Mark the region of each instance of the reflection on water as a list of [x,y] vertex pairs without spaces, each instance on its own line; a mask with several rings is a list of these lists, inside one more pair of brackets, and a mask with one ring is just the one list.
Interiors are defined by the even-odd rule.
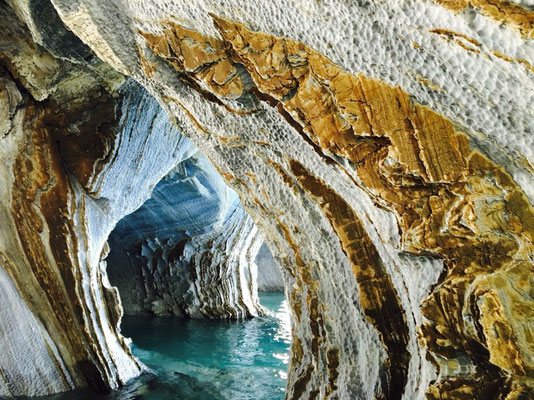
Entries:
[[269,292],[260,294],[261,303],[272,312],[268,316],[239,322],[169,318],[124,317],[121,328],[124,335],[133,339],[132,352],[150,369],[148,373],[120,389],[104,395],[80,391],[47,397],[51,400],[94,399],[140,400],[181,399],[215,400],[220,399],[242,400],[249,399],[284,399],[291,336],[287,303],[282,293]]

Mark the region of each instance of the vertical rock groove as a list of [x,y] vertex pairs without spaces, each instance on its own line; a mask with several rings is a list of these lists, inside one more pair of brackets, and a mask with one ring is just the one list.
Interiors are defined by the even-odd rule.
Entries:
[[[360,219],[343,198],[304,168],[297,160],[290,160],[290,169],[303,189],[307,191],[318,204],[332,224],[349,259],[359,287],[360,303],[365,315],[380,333],[388,353],[390,382],[389,388],[385,388],[384,395],[390,399],[401,398],[405,386],[407,382],[407,369],[410,357],[407,349],[408,335],[404,311],[390,277],[382,266],[378,252],[362,226]],[[334,354],[332,349],[328,354]]]
[[[20,129],[25,134],[13,165],[14,177],[11,203],[13,219],[13,225],[27,263],[7,264],[8,271],[14,278],[31,310],[37,310],[39,318],[51,338],[59,348],[59,354],[68,374],[68,379],[77,387],[91,386],[100,389],[106,389],[110,384],[117,385],[121,378],[117,370],[113,344],[98,339],[107,328],[108,321],[94,314],[91,302],[100,303],[102,293],[97,287],[93,293],[84,293],[79,288],[87,280],[85,266],[77,255],[82,249],[84,238],[76,224],[76,193],[65,170],[64,160],[60,157],[57,138],[53,132],[56,128],[47,114],[56,114],[55,123],[64,118],[66,111],[53,102],[37,103],[26,97],[24,112],[24,121]],[[132,375],[139,371],[136,361],[131,360],[130,371]],[[90,295],[92,299],[88,304],[85,295]],[[128,351],[126,345],[122,344],[122,351]],[[16,386],[16,393],[25,390]]]

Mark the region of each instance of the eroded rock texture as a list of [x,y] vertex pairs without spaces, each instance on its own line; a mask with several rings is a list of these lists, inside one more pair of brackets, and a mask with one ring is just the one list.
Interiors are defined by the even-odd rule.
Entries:
[[[154,99],[140,87],[98,60],[90,50],[67,30],[55,32],[72,38],[48,50],[33,42],[31,33],[9,7],[0,3],[0,13],[8,23],[2,22],[2,67],[0,76],[1,154],[1,221],[0,248],[1,276],[0,395],[40,395],[88,386],[100,389],[113,388],[138,375],[143,368],[131,355],[127,344],[117,329],[122,312],[117,290],[109,284],[103,259],[107,252],[106,239],[117,222],[143,204],[158,181],[181,161],[201,157],[193,144],[179,133]],[[197,308],[216,316],[234,317],[255,314],[260,310],[255,294],[252,264],[257,247],[261,244],[256,228],[240,206],[234,193],[225,187],[220,177],[213,173],[219,193],[226,193],[231,200],[226,205],[224,232],[220,239],[211,225],[205,227],[203,240],[198,238],[186,247],[191,254],[203,249],[196,266],[199,279],[195,282],[199,295],[191,300]],[[58,55],[53,51],[73,52],[79,48],[84,49],[87,64],[80,64],[77,56]],[[215,265],[229,274],[223,282],[231,288],[221,290]],[[214,254],[210,251],[211,239],[223,242]],[[57,77],[50,76],[52,69],[57,70]],[[212,200],[217,205],[223,201],[217,198]]]
[[110,253],[106,260],[110,282],[119,289],[125,313],[132,315],[146,314],[217,318],[240,318],[254,316],[262,313],[255,286],[256,268],[254,261],[262,241],[252,221],[242,208],[235,192],[228,188],[220,176],[208,162],[197,152],[180,161],[155,187],[149,200],[139,209],[121,220],[109,237]]
[[[107,65],[141,83],[155,96],[184,134],[192,139],[234,189],[282,266],[293,319],[293,339],[287,398],[519,399],[531,397],[534,384],[532,336],[533,208],[533,144],[532,13],[526,2],[476,1],[438,1],[368,2],[364,1],[270,2],[228,0],[215,3],[193,0],[187,2],[58,0],[52,2],[65,25]],[[19,15],[32,22],[25,1],[12,1]],[[113,379],[101,372],[102,382],[113,387]],[[15,116],[17,106],[8,106],[3,114]],[[23,198],[35,195],[19,184]],[[81,240],[76,230],[70,240]],[[12,149],[14,160],[22,150]],[[32,40],[24,41],[31,52]]]

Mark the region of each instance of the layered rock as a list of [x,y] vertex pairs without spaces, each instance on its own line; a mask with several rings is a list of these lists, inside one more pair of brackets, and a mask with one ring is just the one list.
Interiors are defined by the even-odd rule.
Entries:
[[[3,305],[16,304],[13,308],[3,309],[0,363],[1,371],[0,392],[7,395],[38,395],[87,386],[98,388],[114,387],[140,373],[140,367],[130,354],[128,347],[118,333],[116,316],[120,307],[103,271],[99,267],[100,249],[104,242],[100,242],[100,229],[111,229],[115,216],[101,213],[106,201],[99,202],[89,195],[79,181],[75,180],[75,172],[67,173],[66,161],[61,156],[62,147],[60,130],[69,126],[65,109],[50,100],[45,103],[37,103],[28,94],[18,91],[19,101],[10,123],[11,127],[2,138],[2,203],[0,211],[3,223],[0,248],[3,286],[9,288],[1,293]],[[103,99],[103,109],[109,112],[103,122],[117,117],[112,108],[105,108],[114,100],[100,93],[84,98],[92,104]],[[83,107],[86,103],[72,101],[72,115],[83,115],[77,106]],[[8,79],[8,84],[15,90],[16,84]],[[14,295],[16,287],[19,298]],[[103,127],[102,134],[108,131]]]
[[241,318],[260,315],[263,311],[258,301],[255,284],[256,266],[254,260],[262,241],[251,219],[244,211],[235,192],[228,188],[220,176],[203,156],[196,153],[181,161],[155,186],[149,200],[140,208],[120,221],[109,237],[110,253],[106,260],[110,282],[119,289],[125,313],[132,315],[146,314],[217,318]]
[[[88,194],[92,189],[90,179],[95,176],[99,167],[97,162],[115,147],[111,128],[121,120],[116,100],[109,94],[125,79],[100,60],[78,39],[63,26],[56,12],[55,19],[49,18],[49,24],[58,23],[54,34],[68,36],[71,49],[75,46],[82,54],[63,54],[56,57],[36,42],[39,35],[34,35],[6,4],[0,6],[1,89],[0,108],[2,112],[1,152],[0,263],[2,287],[1,297],[2,311],[0,345],[0,393],[4,395],[38,395],[87,386],[98,388],[114,387],[139,374],[141,368],[133,358],[110,317],[119,307],[105,276],[98,266],[101,247],[99,229],[108,230],[116,221],[113,215],[103,216],[101,210],[107,203],[105,199],[99,202]],[[73,137],[84,137],[73,149]]]
[[[179,168],[193,169],[191,179],[201,182],[200,174],[195,174],[194,166],[199,164],[212,169],[188,140],[181,136],[158,105],[143,89],[132,83],[125,83],[112,95],[104,88],[87,83],[79,97],[64,106],[58,102],[68,100],[63,94],[39,103],[17,87],[17,82],[5,71],[2,77],[2,111],[6,116],[1,137],[6,145],[3,157],[7,168],[2,170],[4,181],[2,218],[10,224],[2,230],[2,303],[2,341],[0,394],[5,395],[39,395],[88,386],[100,389],[117,386],[138,374],[142,368],[132,356],[118,329],[122,311],[117,289],[110,286],[106,272],[107,237],[117,222],[145,202],[157,181],[172,168],[171,175],[176,176]],[[193,239],[182,248],[187,261],[181,261],[196,278],[185,278],[196,294],[185,293],[189,315],[233,318],[261,314],[254,284],[255,265],[252,261],[261,242],[257,229],[241,207],[235,193],[228,189],[214,170],[205,171],[218,195],[228,197],[225,202],[201,184],[192,190],[202,190],[217,210],[208,222],[199,215],[182,221],[182,229],[189,228]],[[168,291],[153,286],[152,291],[157,296],[165,297]],[[151,261],[163,263],[162,254],[152,254]],[[177,226],[166,225],[167,232],[180,233]],[[147,241],[151,240],[146,231],[137,230]]]
[[[531,325],[532,303],[530,276],[533,270],[532,107],[531,12],[520,4],[510,7],[501,2],[448,1],[278,3],[226,1],[216,5],[199,0],[190,2],[56,0],[52,1],[65,25],[111,67],[139,81],[155,96],[182,131],[195,142],[237,193],[285,270],[283,274],[293,318],[293,339],[287,398],[522,398],[531,396],[533,384]],[[108,374],[100,373],[104,386],[116,383]],[[25,303],[30,302],[26,287],[17,282]],[[34,302],[35,312],[42,312],[41,302]],[[15,7],[24,11],[24,0]],[[53,300],[62,296],[51,291]]]
[[[0,348],[0,395],[40,395],[87,386],[99,389],[115,387],[138,375],[142,369],[117,329],[122,310],[116,289],[109,285],[103,260],[106,238],[117,222],[145,202],[156,183],[178,162],[199,153],[187,138],[182,137],[152,97],[134,83],[125,83],[125,78],[103,63],[69,31],[63,28],[51,4],[46,3],[46,14],[40,15],[41,9],[31,9],[47,21],[33,20],[33,27],[48,23],[48,29],[32,31],[14,14],[25,10],[0,5],[2,64],[9,70],[1,69],[0,88],[2,182],[1,218],[3,222],[0,239],[2,300]],[[241,245],[238,257],[249,250],[247,246],[258,240],[253,223],[240,211],[241,231],[251,241]],[[233,292],[239,294],[242,286],[250,298],[252,275],[236,279],[242,285]],[[64,35],[43,47],[33,41],[48,35]],[[219,302],[209,299],[213,307],[228,306],[223,295]],[[232,203],[238,215],[238,202]],[[204,271],[205,280],[211,276]]]

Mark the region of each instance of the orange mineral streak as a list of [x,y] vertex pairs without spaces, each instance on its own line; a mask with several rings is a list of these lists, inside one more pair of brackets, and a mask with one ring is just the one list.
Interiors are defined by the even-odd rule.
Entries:
[[492,51],[492,54],[497,57],[502,59],[508,62],[517,63],[519,63],[523,65],[526,69],[532,73],[534,73],[534,68],[526,59],[520,58],[511,57],[501,52],[497,51]]
[[[422,328],[422,339],[433,353],[454,359],[456,352],[464,352],[485,372],[469,381],[471,385],[494,381],[495,376],[502,376],[500,390],[504,395],[513,386],[526,388],[532,384],[534,363],[530,359],[532,329],[509,300],[516,292],[510,287],[492,288],[498,295],[489,295],[480,285],[491,285],[494,274],[504,274],[512,281],[512,276],[504,272],[520,261],[523,274],[534,273],[532,258],[533,253],[534,211],[523,192],[505,171],[476,151],[470,150],[466,136],[456,131],[451,121],[427,107],[417,103],[399,87],[391,87],[384,82],[348,73],[322,55],[301,43],[250,30],[239,24],[212,16],[235,61],[244,65],[260,92],[275,99],[283,109],[325,153],[333,153],[353,161],[363,188],[382,205],[396,212],[405,250],[418,254],[428,254],[444,258],[448,271],[444,280],[424,302],[422,310],[428,321]],[[530,281],[523,280],[522,303],[531,303]],[[465,322],[468,317],[476,321],[470,325]],[[494,332],[501,334],[498,338],[492,337]]]
[[[83,204],[77,203],[78,195],[71,183],[76,178],[88,193],[93,176],[102,169],[101,162],[108,162],[108,152],[118,121],[114,112],[115,100],[100,89],[83,93],[86,97],[67,102],[50,99],[38,103],[25,94],[23,122],[20,127],[24,132],[14,164],[14,181],[11,200],[13,220],[21,250],[22,257],[14,262],[5,262],[6,266],[30,308],[51,336],[58,349],[59,355],[76,387],[92,387],[103,390],[115,383],[113,367],[108,361],[109,350],[99,337],[97,316],[89,317],[94,310],[87,304],[87,296],[95,296],[94,292],[84,292],[84,282],[83,269],[89,267],[80,261],[79,252],[87,250],[84,245],[86,238]],[[112,321],[117,324],[122,312],[117,298],[108,298],[108,312],[113,312]],[[129,353],[128,345],[123,342],[124,350]],[[102,291],[105,297],[109,294],[103,286]],[[109,327],[117,333],[118,325]],[[50,355],[56,359],[56,353]],[[99,110],[94,109],[96,103]]]
[[299,184],[319,206],[332,225],[349,260],[360,289],[360,303],[367,318],[377,329],[387,350],[389,358],[389,367],[390,380],[388,388],[383,388],[389,399],[400,398],[407,380],[407,373],[410,356],[407,350],[409,335],[404,312],[391,278],[382,264],[378,251],[369,237],[356,213],[343,198],[321,180],[313,175],[301,164],[295,160],[290,160],[290,167]]
[[343,70],[319,53],[298,42],[248,30],[241,25],[214,17],[216,24],[225,40],[230,44],[235,59],[247,68],[259,90],[272,96],[281,102],[285,110],[302,125],[307,134],[324,149],[347,157],[357,162],[384,144],[392,143],[392,155],[406,174],[410,174],[427,182],[452,181],[465,173],[466,164],[459,150],[459,144],[451,122],[422,105],[412,105],[410,98],[401,88],[391,87],[381,81],[368,79],[361,75],[354,76]]
[[165,21],[163,25],[163,36],[140,32],[154,53],[165,60],[175,68],[198,82],[204,83],[209,90],[215,94],[224,98],[239,98],[244,91],[243,84],[236,68],[227,55],[222,41],[218,39],[204,36],[197,32],[183,27],[171,21]]
[[[503,397],[527,393],[534,384],[534,362],[532,358],[532,307],[520,308],[513,304],[532,304],[531,276],[534,271],[533,262],[534,210],[525,195],[504,169],[469,147],[467,136],[457,130],[449,119],[418,103],[399,87],[393,87],[381,81],[345,71],[320,53],[296,41],[250,30],[242,25],[211,15],[224,41],[204,37],[173,24],[173,32],[184,32],[174,43],[195,43],[196,50],[214,48],[216,54],[222,54],[224,45],[233,63],[243,65],[256,85],[250,91],[273,107],[296,129],[329,164],[335,162],[329,155],[333,154],[351,160],[359,180],[353,181],[367,192],[379,205],[396,213],[404,251],[442,258],[447,269],[446,274],[421,306],[426,321],[421,328],[421,342],[442,359],[454,359],[460,354],[466,354],[477,367],[477,374],[460,379],[451,377],[438,382],[429,389],[430,398],[447,387],[459,393],[473,392],[482,399],[488,392]],[[156,40],[145,35],[155,52],[173,65],[181,57]],[[308,185],[311,174],[304,173],[298,178],[300,169],[294,166],[292,172],[315,201],[321,204],[321,195],[311,193],[317,185]],[[364,253],[352,252],[346,251],[353,265],[360,265],[367,258]],[[216,64],[221,57],[192,51],[194,60],[213,59]],[[345,217],[347,226],[358,223],[357,215],[349,213]],[[373,263],[368,272],[382,276],[379,263]],[[194,75],[204,61],[187,64]],[[343,246],[348,246],[342,229],[336,229]],[[365,280],[359,279],[363,292],[362,303],[366,303]],[[385,322],[379,314],[376,320],[377,330]],[[382,295],[366,302],[380,304]],[[325,215],[332,211],[332,204],[324,206]],[[290,185],[294,178],[285,176],[284,182]]]
[[[429,32],[440,35],[442,39],[453,42],[467,50],[481,55],[484,57],[496,57],[508,62],[520,64],[530,73],[534,73],[534,68],[526,59],[513,57],[496,50],[490,50],[484,51],[484,48],[480,42],[462,33],[440,28],[434,28],[429,30]],[[423,84],[427,84],[424,80],[420,80]]]
[[[72,219],[73,210],[71,202],[73,193],[58,150],[50,135],[43,109],[30,101],[26,106],[24,128],[27,133],[27,140],[21,145],[14,169],[15,182],[12,194],[12,206],[14,219],[27,263],[12,268],[23,269],[10,271],[21,289],[21,294],[27,298],[30,306],[39,311],[38,317],[48,329],[54,340],[61,345],[61,355],[76,385],[80,387],[91,385],[102,388],[107,387],[102,377],[109,373],[104,370],[103,354],[85,324],[84,307],[81,301],[77,286],[82,278],[78,274],[77,241]],[[40,233],[47,229],[48,243],[43,241]]]

